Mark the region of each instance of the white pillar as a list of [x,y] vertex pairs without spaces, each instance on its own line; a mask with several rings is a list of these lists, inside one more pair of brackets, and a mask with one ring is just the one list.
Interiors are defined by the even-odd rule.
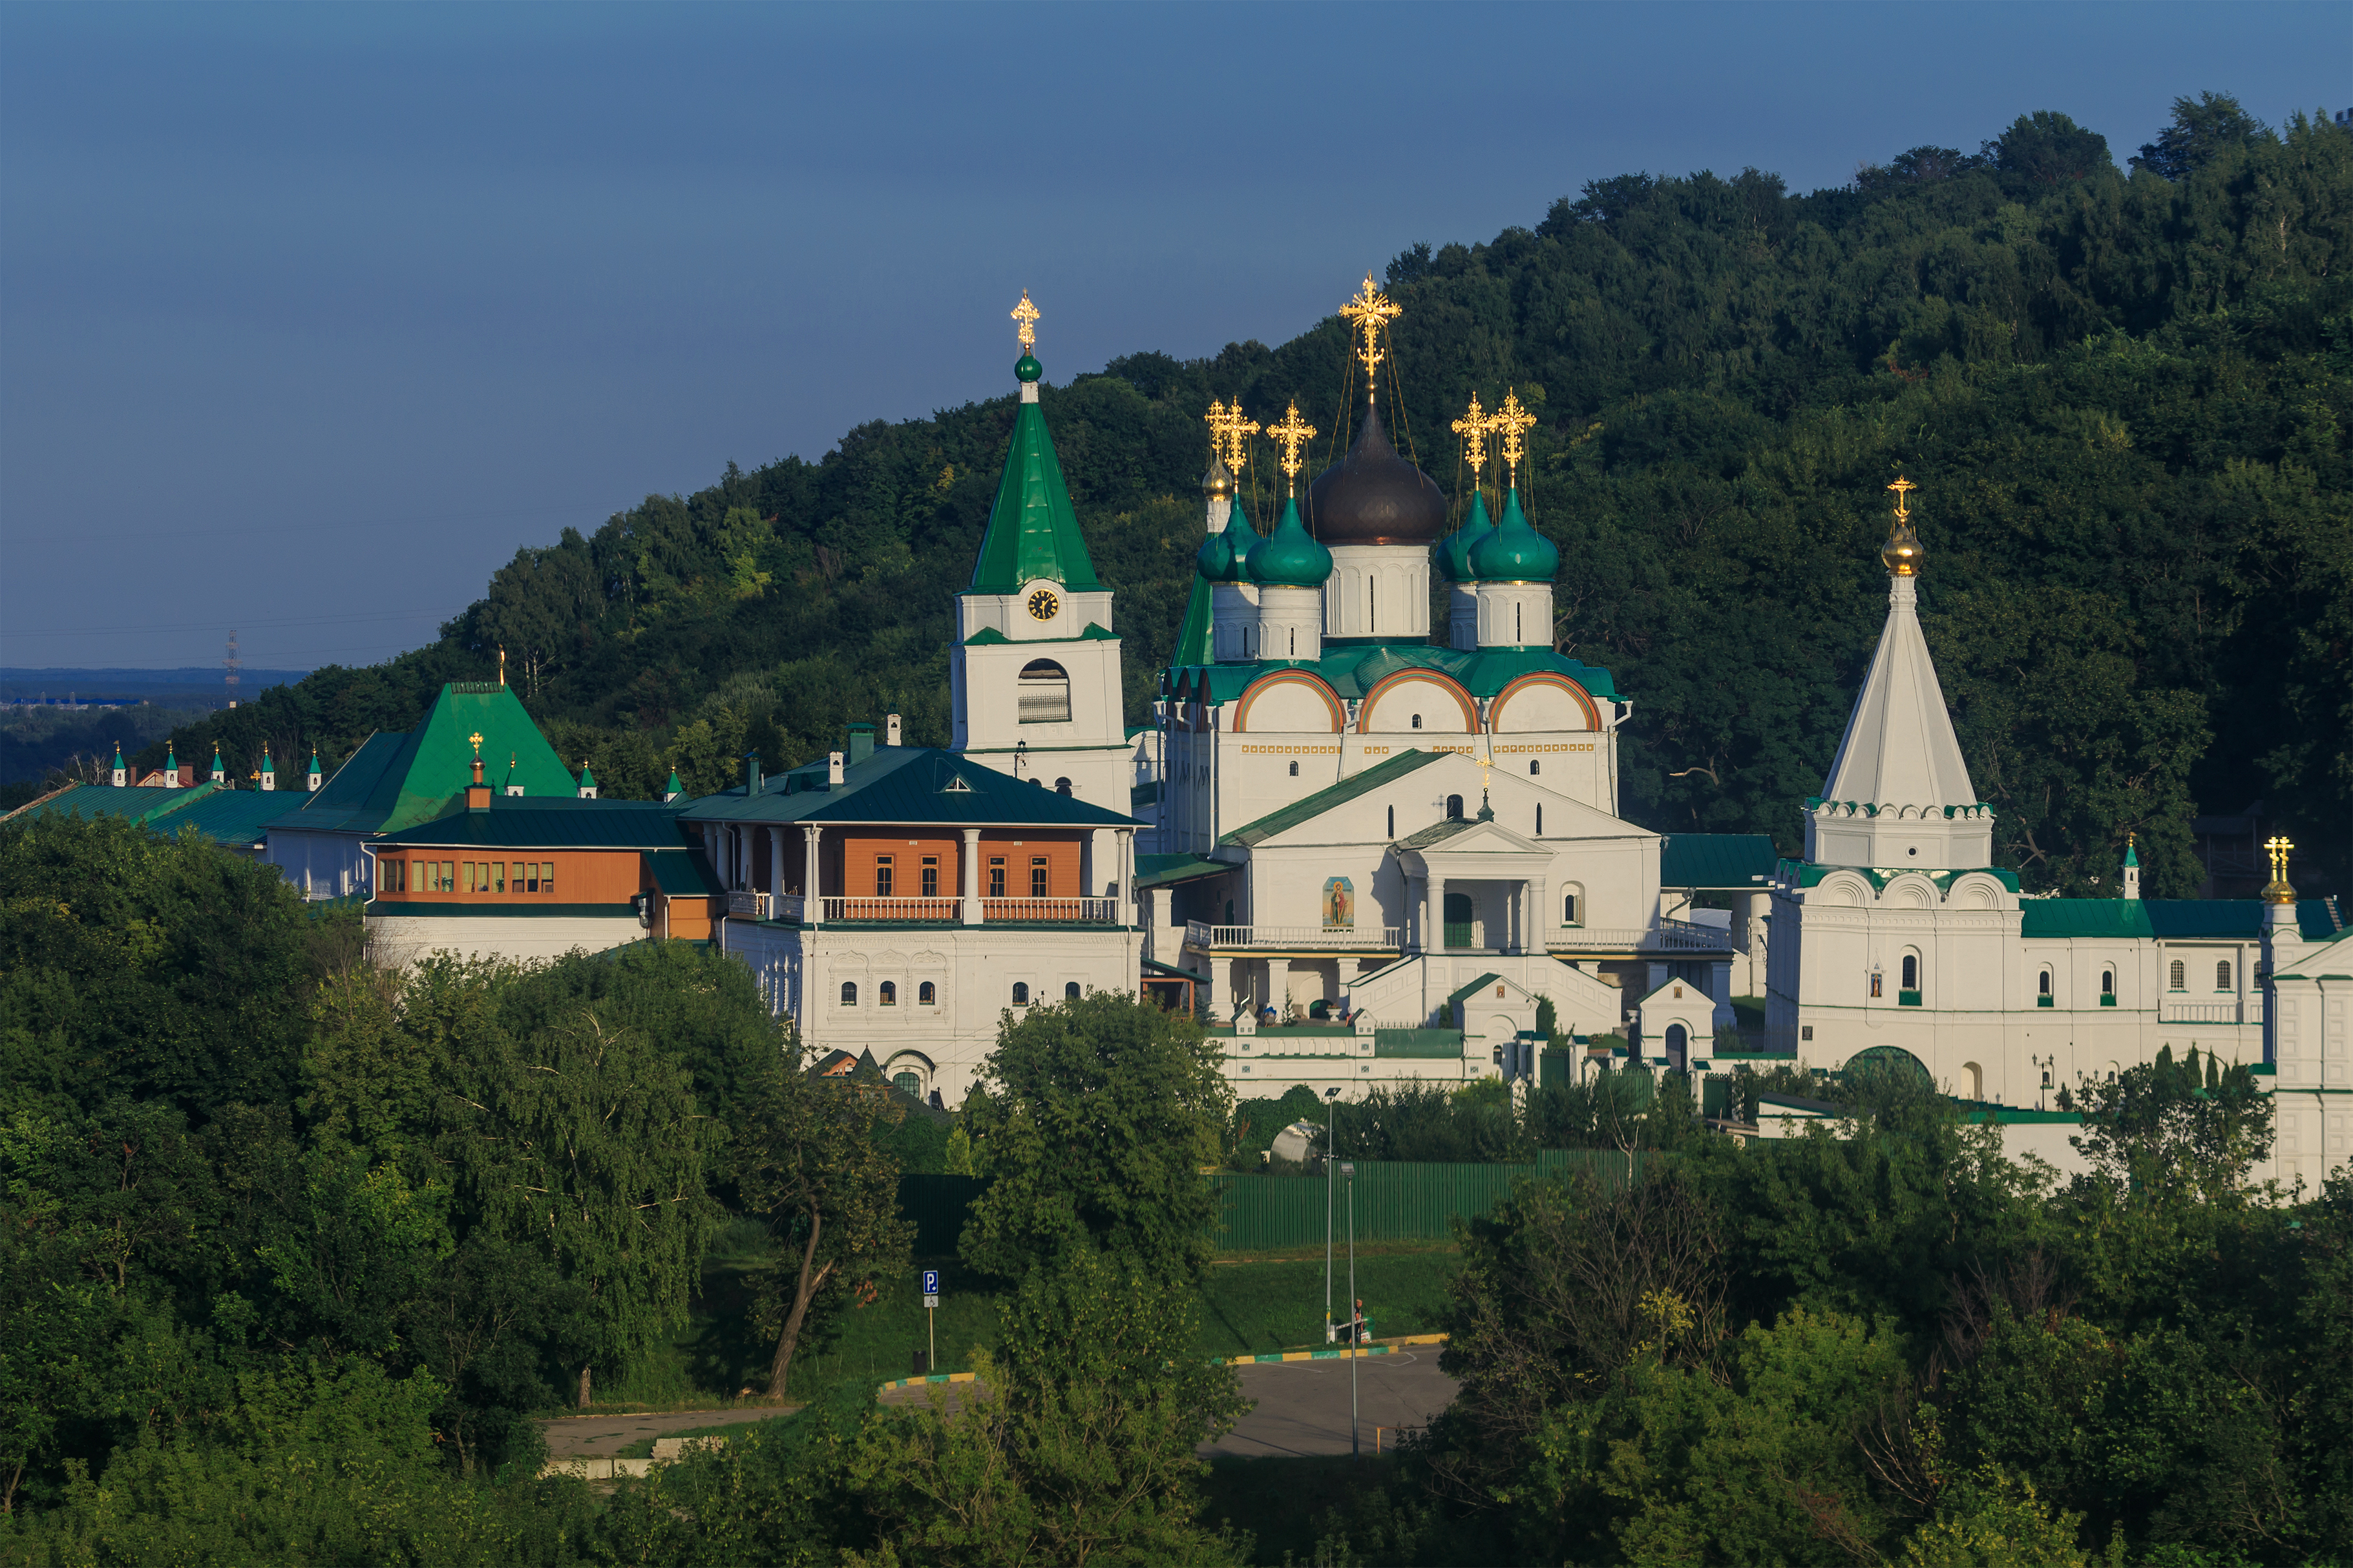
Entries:
[[979,847],[980,830],[975,826],[962,829],[963,844],[961,865],[961,919],[965,925],[983,924],[984,910],[980,893],[980,858]]
[[780,918],[781,903],[786,888],[784,844],[784,830],[780,826],[768,828],[771,854],[771,889],[770,918]]
[[1209,961],[1208,981],[1208,1011],[1213,1025],[1229,1022],[1234,1011],[1234,993],[1232,982],[1232,958],[1219,953],[1211,953]]
[[1266,962],[1268,975],[1267,994],[1262,1005],[1274,1007],[1279,1022],[1288,1018],[1290,961],[1283,957],[1270,957]]
[[[813,926],[821,919],[822,908],[819,900],[819,837],[822,829],[815,824],[804,825],[804,922]],[[814,1017],[819,1007],[819,1003],[811,1003],[806,1010]]]
[[1711,966],[1712,998],[1715,1004],[1711,1022],[1714,1028],[1733,1028],[1736,1026],[1736,1016],[1729,1004],[1732,960],[1726,959],[1715,962]]
[[1446,879],[1432,874],[1427,880],[1426,918],[1429,934],[1424,945],[1427,951],[1443,951],[1446,945],[1445,908],[1445,893]]

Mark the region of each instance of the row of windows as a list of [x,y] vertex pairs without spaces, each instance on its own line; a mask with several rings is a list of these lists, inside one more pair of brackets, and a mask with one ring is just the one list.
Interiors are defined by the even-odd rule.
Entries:
[[[918,868],[920,897],[929,899],[940,896],[940,860],[938,856],[923,856]],[[895,893],[895,856],[878,856],[875,868],[875,897],[891,899]],[[1049,858],[1039,855],[1029,859],[1029,897],[1037,899],[1050,897]],[[991,857],[987,863],[987,897],[997,900],[1007,898],[1008,872],[1005,857]]]
[[554,862],[463,862],[378,858],[379,893],[427,892],[509,893],[549,893],[554,890]]
[[[883,981],[877,985],[877,1004],[881,1006],[896,1006],[900,1001],[896,982]],[[918,984],[916,1006],[933,1006],[937,1005],[935,983],[924,982]],[[859,1005],[859,987],[856,982],[843,982],[840,987],[840,1005],[853,1007]],[[1011,988],[1012,1005],[1029,1005],[1031,1001],[1030,988],[1027,983],[1016,982]],[[1082,994],[1081,985],[1076,981],[1065,984],[1064,995],[1066,1000],[1079,1000]]]
[[[2225,991],[2233,989],[2233,966],[2232,961],[2224,960],[2216,963],[2215,990]],[[2179,992],[2186,990],[2186,966],[2183,961],[2176,960],[2171,962],[2169,968],[2169,989]]]

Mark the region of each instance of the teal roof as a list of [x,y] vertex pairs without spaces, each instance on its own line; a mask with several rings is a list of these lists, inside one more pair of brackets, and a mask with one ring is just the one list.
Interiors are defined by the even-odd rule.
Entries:
[[1249,847],[1440,759],[1447,753],[1416,750],[1395,754],[1378,764],[1309,795],[1223,836],[1221,844]]
[[1500,981],[1504,977],[1489,972],[1461,986],[1448,995],[1446,1002],[1449,1006],[1458,1005],[1472,994],[1493,983]]
[[[265,839],[269,824],[286,815],[286,803],[273,793],[210,789],[149,824],[158,831],[174,834],[190,827],[227,847],[248,848]],[[195,796],[198,791],[181,792]]]
[[[1382,679],[1404,669],[1425,668],[1446,673],[1479,699],[1492,698],[1520,677],[1537,672],[1559,673],[1576,681],[1599,701],[1620,701],[1611,673],[1541,647],[1461,650],[1423,644],[1326,643],[1324,657],[1315,661],[1285,661],[1280,668],[1306,670],[1320,676],[1343,700],[1360,698]],[[1166,686],[1173,692],[1181,683],[1187,688],[1187,700],[1229,701],[1273,666],[1232,663],[1169,668]]]
[[692,850],[659,850],[647,855],[654,884],[662,893],[673,897],[712,896],[725,890],[701,852]]
[[1138,889],[1170,885],[1237,869],[1236,866],[1228,863],[1201,859],[1189,854],[1141,854],[1135,857],[1136,872],[1133,885]]
[[1096,827],[1141,826],[1134,819],[1008,775],[948,751],[916,747],[880,747],[868,757],[846,767],[842,785],[828,788],[823,763],[765,779],[757,793],[748,796],[743,784],[695,801],[679,810],[682,819],[734,821]]
[[75,784],[31,803],[8,815],[9,820],[28,821],[49,816],[82,817],[114,815],[140,824],[158,820],[186,805],[195,797],[218,791],[223,787],[208,782],[184,789]]
[[2156,935],[2144,902],[2138,900],[2056,899],[2024,900],[2021,904],[2021,936],[2031,938],[2111,937],[2123,938],[2152,938]]
[[1249,576],[1262,585],[1303,587],[1319,586],[1328,579],[1334,567],[1331,552],[1307,533],[1294,498],[1287,500],[1274,531],[1248,554]]
[[1247,558],[1264,542],[1250,525],[1239,494],[1229,501],[1229,521],[1224,530],[1206,542],[1196,555],[1198,572],[1212,583],[1242,584],[1252,581]]
[[1660,881],[1661,887],[1684,889],[1762,889],[1760,885],[1772,879],[1779,859],[1768,835],[1720,835],[1673,833],[1662,839]]
[[1375,1031],[1375,1058],[1433,1059],[1460,1058],[1463,1037],[1460,1031],[1425,1028],[1389,1028],[1377,1027]]
[[438,816],[467,786],[475,752],[468,736],[480,731],[487,753],[508,749],[515,759],[509,778],[522,784],[526,798],[569,798],[575,793],[574,779],[510,688],[495,683],[447,683],[417,726],[405,734],[378,732],[318,793],[275,825],[299,831],[395,832]]
[[1213,590],[1209,580],[1197,571],[1169,662],[1177,666],[1208,664],[1213,661],[1212,636],[1213,626]]
[[684,850],[689,847],[675,804],[589,800],[568,797],[512,797],[492,795],[487,809],[470,810],[461,804],[439,817],[381,837],[376,842],[386,847],[417,846],[462,847]]
[[1483,490],[1474,489],[1472,500],[1461,526],[1433,546],[1432,559],[1441,577],[1448,582],[1467,583],[1472,580],[1470,550],[1493,532],[1493,525],[1484,503]]
[[1557,548],[1533,529],[1522,509],[1515,485],[1508,491],[1502,519],[1493,534],[1472,544],[1468,554],[1472,574],[1479,580],[1492,582],[1551,582],[1556,574],[1559,559]]
[[1047,579],[1081,592],[1101,590],[1075,517],[1065,479],[1039,404],[1026,401],[1018,404],[1003,474],[967,593],[1010,595],[1030,581]]

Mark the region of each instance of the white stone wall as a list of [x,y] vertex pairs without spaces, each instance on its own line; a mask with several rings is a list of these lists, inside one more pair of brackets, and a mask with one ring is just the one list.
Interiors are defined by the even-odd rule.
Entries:
[[649,932],[635,917],[543,917],[372,915],[364,921],[379,962],[406,965],[436,952],[448,951],[468,958],[549,959],[577,950],[598,952],[648,938]]

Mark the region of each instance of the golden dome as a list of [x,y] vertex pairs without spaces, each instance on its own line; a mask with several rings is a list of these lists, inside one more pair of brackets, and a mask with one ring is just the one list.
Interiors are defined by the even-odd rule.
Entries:
[[1211,466],[1201,480],[1204,494],[1211,497],[1230,496],[1235,493],[1235,480],[1220,457],[1213,456]]
[[1881,552],[1881,559],[1894,576],[1915,576],[1925,557],[1925,551],[1908,517],[1908,493],[1918,487],[1900,474],[1898,479],[1886,488],[1896,494],[1895,522],[1888,542]]

